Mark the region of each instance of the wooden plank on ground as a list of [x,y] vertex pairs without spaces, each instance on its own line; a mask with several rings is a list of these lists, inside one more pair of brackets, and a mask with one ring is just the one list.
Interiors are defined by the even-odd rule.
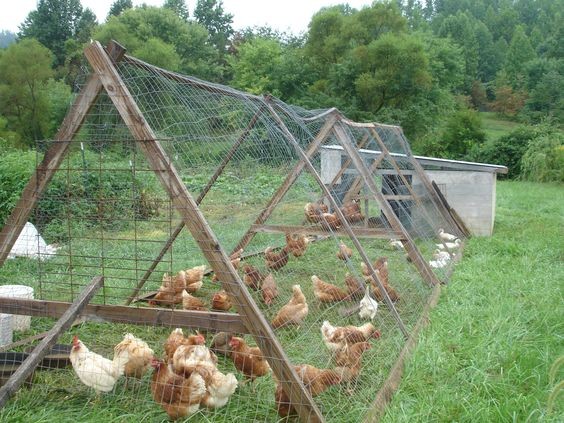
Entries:
[[72,324],[74,320],[103,284],[103,278],[99,276],[93,279],[83,290],[77,298],[72,304],[64,313],[47,335],[36,347],[33,351],[12,375],[6,383],[0,389],[0,408],[2,408],[13,394],[18,390],[21,385],[34,371],[37,366],[48,353],[61,334],[67,330]]

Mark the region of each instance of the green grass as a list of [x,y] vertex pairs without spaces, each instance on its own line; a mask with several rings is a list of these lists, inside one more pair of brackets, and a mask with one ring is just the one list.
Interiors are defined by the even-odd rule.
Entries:
[[513,131],[513,130],[520,125],[516,122],[505,120],[493,112],[480,112],[480,117],[481,117],[484,129],[486,132],[488,141],[492,141]]
[[[444,289],[439,303],[430,316],[431,325],[422,333],[417,349],[407,364],[404,378],[383,421],[388,422],[438,421],[443,422],[487,422],[564,421],[564,409],[558,401],[552,415],[546,415],[547,399],[553,387],[549,382],[549,370],[553,362],[564,353],[562,338],[564,331],[563,285],[564,277],[564,189],[562,185],[547,185],[517,182],[501,182],[498,186],[498,199],[495,232],[492,238],[474,238],[467,243],[463,260],[457,268],[449,285]],[[555,381],[563,380],[564,372],[560,372]]]

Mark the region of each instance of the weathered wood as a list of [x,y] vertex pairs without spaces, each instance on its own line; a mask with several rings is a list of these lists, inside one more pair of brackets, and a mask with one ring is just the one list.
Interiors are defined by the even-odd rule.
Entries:
[[406,343],[402,349],[399,356],[391,370],[386,380],[378,392],[372,406],[366,415],[364,421],[366,423],[377,423],[384,414],[386,408],[400,384],[406,360],[417,344],[420,333],[429,323],[429,316],[431,309],[435,307],[440,296],[441,289],[441,285],[436,285],[433,289],[432,293],[426,305],[420,318],[411,333]]
[[[297,141],[274,110],[271,104],[266,104],[273,118],[287,139],[301,158],[310,173],[317,182],[327,198],[337,217],[341,222],[343,229],[348,235],[352,243],[370,271],[374,281],[382,294],[385,302],[389,308],[398,325],[398,327],[404,336],[408,336],[407,330],[395,306],[389,297],[387,290],[385,289],[379,276],[373,267],[371,261],[368,257],[350,225],[333,197],[323,182],[320,176],[311,162],[308,155],[301,149]],[[364,290],[365,286],[363,282],[357,281],[360,289]],[[347,138],[337,139],[342,143],[350,142]],[[333,130],[339,128],[339,122],[332,126]],[[356,149],[352,146],[347,146],[351,149],[356,152]],[[352,162],[357,165],[354,157]]]
[[[355,179],[351,185],[344,198],[343,202],[351,201],[349,200],[356,195],[360,190],[362,183],[362,176],[358,175]],[[369,171],[372,175],[376,171],[378,167],[384,159],[384,155],[381,155],[374,159],[370,166]]]
[[451,207],[447,200],[442,193],[436,183],[432,179],[431,184],[435,192],[445,209],[450,213],[453,220],[462,234],[466,237],[469,237],[471,234],[464,222],[460,217],[456,211],[456,210]]
[[[313,235],[326,235],[329,233],[336,236],[348,237],[349,233],[343,229],[336,229],[328,231],[319,226],[282,225],[277,225],[255,224],[251,226],[251,230],[256,233],[299,233]],[[351,226],[352,232],[359,238],[370,238],[389,239],[391,238],[402,239],[403,234],[392,230],[369,228],[355,226]]]
[[[29,180],[0,233],[0,266],[3,264],[20,234],[30,215],[65,156],[74,136],[80,129],[89,111],[99,95],[102,85],[96,75],[92,75],[81,90],[70,109],[53,139],[53,143],[45,153],[43,160],[37,167],[35,172]],[[117,43],[110,43],[108,49],[111,59],[115,62],[120,61],[126,50]]]
[[338,139],[347,153],[352,159],[363,180],[364,184],[368,189],[373,197],[379,204],[381,209],[394,231],[401,232],[403,237],[407,253],[423,278],[428,283],[432,286],[440,282],[423,257],[406,229],[405,229],[387,201],[383,198],[383,194],[379,190],[364,163],[357,150],[350,145],[346,133],[340,124],[336,124],[334,129]]
[[274,373],[294,403],[298,414],[303,421],[322,422],[323,418],[312,397],[291,365],[289,360],[266,319],[249,293],[195,202],[180,178],[176,170],[155,136],[119,75],[99,43],[95,42],[86,48],[85,54],[94,71],[98,74],[110,98],[134,137],[155,173],[172,200],[175,208],[180,214],[203,254],[221,281],[224,288],[234,300],[235,306],[245,325],[252,334],[257,344],[269,362]]
[[[303,159],[300,159],[294,168],[288,175],[282,184],[276,192],[271,198],[266,206],[259,215],[254,222],[254,225],[258,225],[264,223],[272,213],[276,207],[290,188],[298,178],[306,165]],[[319,147],[329,134],[336,120],[335,116],[331,116],[326,122],[315,138],[310,144],[305,154],[306,159],[310,157],[317,151]],[[254,232],[250,228],[244,235],[233,250],[233,252],[237,251],[242,248],[245,248],[254,236]]]
[[[207,311],[175,310],[160,308],[135,308],[130,306],[97,304],[89,304],[81,311],[79,318],[89,321],[135,324],[142,325],[198,328],[213,331],[231,331],[237,333],[249,333],[238,314]],[[50,317],[57,318],[63,315],[72,304],[67,302],[0,297],[0,312],[10,314],[23,314],[31,316]]]
[[49,332],[47,336],[41,341],[27,358],[12,375],[6,383],[0,389],[0,408],[2,408],[13,394],[18,390],[21,385],[34,371],[37,366],[48,353],[51,348],[56,342],[60,335],[68,329],[76,317],[100,288],[103,283],[103,278],[99,276],[93,279],[83,290],[77,298],[61,317]]
[[[222,161],[206,185],[202,190],[195,202],[199,205],[205,197],[234,155],[241,144],[248,136],[258,120],[262,110],[259,108],[241,135],[224,157]],[[129,305],[135,298],[164,256],[170,248],[184,227],[184,221],[181,221],[176,227],[158,254],[137,284],[133,291],[127,299],[124,305]]]

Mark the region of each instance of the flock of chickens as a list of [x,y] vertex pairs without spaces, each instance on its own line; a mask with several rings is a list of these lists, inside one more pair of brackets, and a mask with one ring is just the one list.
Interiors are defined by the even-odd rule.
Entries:
[[[128,333],[121,342],[114,347],[114,356],[111,360],[89,350],[78,337],[74,335],[70,358],[74,371],[82,383],[99,393],[111,391],[122,376],[130,378],[142,378],[152,366],[151,393],[154,401],[162,407],[171,420],[186,417],[198,411],[200,407],[217,408],[225,406],[240,383],[233,373],[224,374],[218,368],[218,359],[216,353],[230,357],[237,371],[241,373],[246,381],[253,381],[257,378],[269,375],[271,371],[269,364],[259,348],[249,346],[244,339],[221,331],[214,337],[208,349],[204,335],[197,333],[185,337],[181,328],[177,328],[171,332],[164,345],[164,358],[160,360],[146,342]],[[332,369],[319,369],[308,364],[294,366],[298,375],[313,396],[318,395],[331,386],[354,381],[360,373],[362,353],[370,348],[369,339],[381,337],[379,333],[370,322],[361,326],[334,327],[326,320],[321,327],[322,338],[330,352],[336,366]],[[275,403],[279,415],[284,417],[295,412],[281,385],[277,383],[275,394]]]
[[[90,351],[75,335],[70,359],[76,374],[83,383],[99,392],[110,392],[121,376],[140,378],[152,367],[151,391],[153,398],[166,412],[172,420],[191,415],[201,407],[216,408],[224,406],[238,386],[238,379],[231,373],[224,374],[218,368],[217,353],[231,358],[235,368],[249,381],[272,373],[269,364],[259,348],[248,346],[244,339],[222,332],[215,335],[208,349],[204,335],[198,333],[184,337],[182,329],[176,328],[164,343],[164,359],[158,359],[146,342],[128,333],[115,347],[113,361]],[[312,396],[319,395],[331,386],[355,381],[361,370],[363,353],[370,348],[370,339],[379,338],[380,334],[371,322],[358,326],[335,327],[325,320],[321,327],[322,338],[329,351],[334,367],[330,369],[319,369],[309,364],[296,365],[294,369]],[[359,301],[359,318],[374,320],[379,303],[384,300],[383,288],[391,301],[399,301],[400,295],[390,283],[387,257],[379,257],[372,265],[381,284],[377,284],[365,262],[361,263],[364,284],[347,272],[343,288],[324,281],[316,275],[311,276],[314,297],[321,303],[332,303],[344,301]],[[171,275],[165,274],[159,289],[148,305],[173,306],[180,304],[187,310],[213,310],[228,311],[233,305],[233,300],[224,289],[212,294],[209,305],[194,295],[203,285],[206,266],[197,266]],[[248,288],[259,292],[265,305],[270,307],[280,291],[273,272],[285,267],[291,256],[300,257],[307,251],[310,241],[305,234],[286,234],[286,245],[279,250],[269,247],[264,251],[264,263],[269,272],[261,272],[258,268],[246,263],[242,264],[243,281]],[[290,326],[301,326],[308,315],[309,305],[300,285],[293,285],[290,300],[278,310],[271,322],[274,329]],[[336,216],[328,212],[323,204],[309,203],[305,206],[306,220],[335,230],[340,223]],[[450,251],[459,247],[461,241],[440,229],[441,242],[434,258],[438,262],[446,262],[454,256]],[[275,405],[281,417],[296,413],[279,382],[275,392]],[[347,220],[354,222],[364,219],[357,202],[352,202],[341,209]],[[353,253],[352,249],[341,242],[335,256],[341,260],[348,261]],[[239,270],[243,253],[242,249],[229,256],[233,267]],[[403,249],[402,241],[391,240],[390,246]]]

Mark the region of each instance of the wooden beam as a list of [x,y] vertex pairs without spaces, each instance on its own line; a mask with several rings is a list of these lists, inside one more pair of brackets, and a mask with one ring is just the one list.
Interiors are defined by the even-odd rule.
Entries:
[[[337,236],[349,237],[349,233],[343,229],[339,229],[328,231],[319,226],[282,225],[271,225],[261,224],[263,225],[253,224],[251,226],[251,230],[256,233],[299,233],[313,235],[326,235],[331,234]],[[391,238],[402,239],[402,233],[386,229],[364,228],[366,227],[351,226],[352,232],[359,238],[370,238],[389,239]]]
[[452,208],[434,180],[431,180],[431,184],[441,203],[450,214],[453,220],[456,224],[458,228],[465,237],[470,237],[471,233],[460,216],[458,214],[455,209]]
[[85,54],[94,71],[98,74],[108,94],[122,118],[130,130],[155,173],[172,200],[175,208],[179,212],[206,259],[222,282],[223,287],[234,300],[235,306],[245,325],[252,334],[263,355],[267,358],[274,373],[295,405],[298,414],[303,421],[322,422],[323,418],[311,395],[291,365],[289,360],[268,322],[260,310],[228,258],[195,202],[144,117],[121,78],[99,43],[95,42],[86,48]]
[[103,284],[103,278],[99,276],[93,279],[85,288],[48,333],[46,337],[36,346],[33,351],[11,376],[7,382],[0,389],[0,408],[2,408],[13,394],[17,391],[22,384],[34,371],[37,366],[44,358],[60,336],[64,332],[71,326],[74,320]]
[[341,144],[347,153],[352,159],[363,180],[365,186],[369,189],[370,193],[379,204],[384,214],[394,231],[401,232],[405,247],[407,253],[423,278],[430,286],[440,283],[440,282],[423,257],[406,229],[405,229],[387,201],[383,198],[383,194],[379,190],[364,163],[358,151],[350,145],[350,141],[345,131],[340,124],[336,124],[334,129]]
[[[288,175],[282,184],[259,215],[254,222],[254,225],[258,225],[264,223],[270,216],[276,207],[290,188],[298,178],[306,165],[304,160],[300,159],[292,171]],[[306,159],[310,157],[316,152],[323,141],[324,141],[331,131],[336,120],[335,116],[330,116],[315,138],[310,144],[305,154]],[[250,228],[241,239],[233,250],[234,252],[247,246],[254,236],[254,233]]]
[[[207,311],[174,310],[161,308],[136,307],[118,305],[88,304],[77,317],[90,321],[120,323],[141,325],[198,328],[213,331],[231,331],[235,333],[249,333],[238,314]],[[8,297],[0,297],[0,312],[8,314],[22,314],[32,316],[60,318],[72,304],[67,302],[25,299]]]
[[[362,183],[362,176],[358,175],[355,179],[351,185],[344,198],[343,202],[349,201],[353,197],[357,195],[360,190]],[[384,155],[380,155],[374,159],[370,166],[369,171],[370,173],[374,173],[378,168],[378,167],[384,159]]]
[[[310,173],[315,179],[329,201],[334,211],[341,223],[344,230],[357,250],[361,258],[365,263],[368,268],[373,279],[383,296],[384,301],[389,308],[398,325],[399,329],[405,337],[409,336],[407,330],[401,318],[382,283],[371,262],[351,227],[342,212],[333,196],[323,182],[320,176],[311,162],[308,155],[301,149],[297,141],[273,108],[271,104],[267,104],[269,110],[273,118],[287,139],[292,145],[297,153],[301,158]],[[364,283],[358,280],[359,288],[365,289]],[[339,123],[332,125],[333,130],[337,129]],[[354,146],[349,147],[356,152]],[[353,157],[353,163],[356,163]]]
[[[206,185],[202,190],[196,200],[196,204],[200,204],[232,158],[241,144],[248,136],[258,120],[260,116],[262,108],[259,108],[241,135],[228,152]],[[158,254],[144,274],[124,304],[129,305],[135,298],[166,253],[170,248],[184,227],[185,225],[183,220],[176,227]]]
[[[95,102],[102,88],[102,84],[96,75],[91,75],[78,95],[63,121],[49,148],[45,153],[43,160],[37,167],[35,172],[29,180],[0,233],[0,267],[3,264],[20,234],[30,215],[65,156],[69,148],[74,135],[79,131],[88,113]],[[114,62],[120,61],[125,52],[125,48],[112,41],[108,46],[108,53]]]

